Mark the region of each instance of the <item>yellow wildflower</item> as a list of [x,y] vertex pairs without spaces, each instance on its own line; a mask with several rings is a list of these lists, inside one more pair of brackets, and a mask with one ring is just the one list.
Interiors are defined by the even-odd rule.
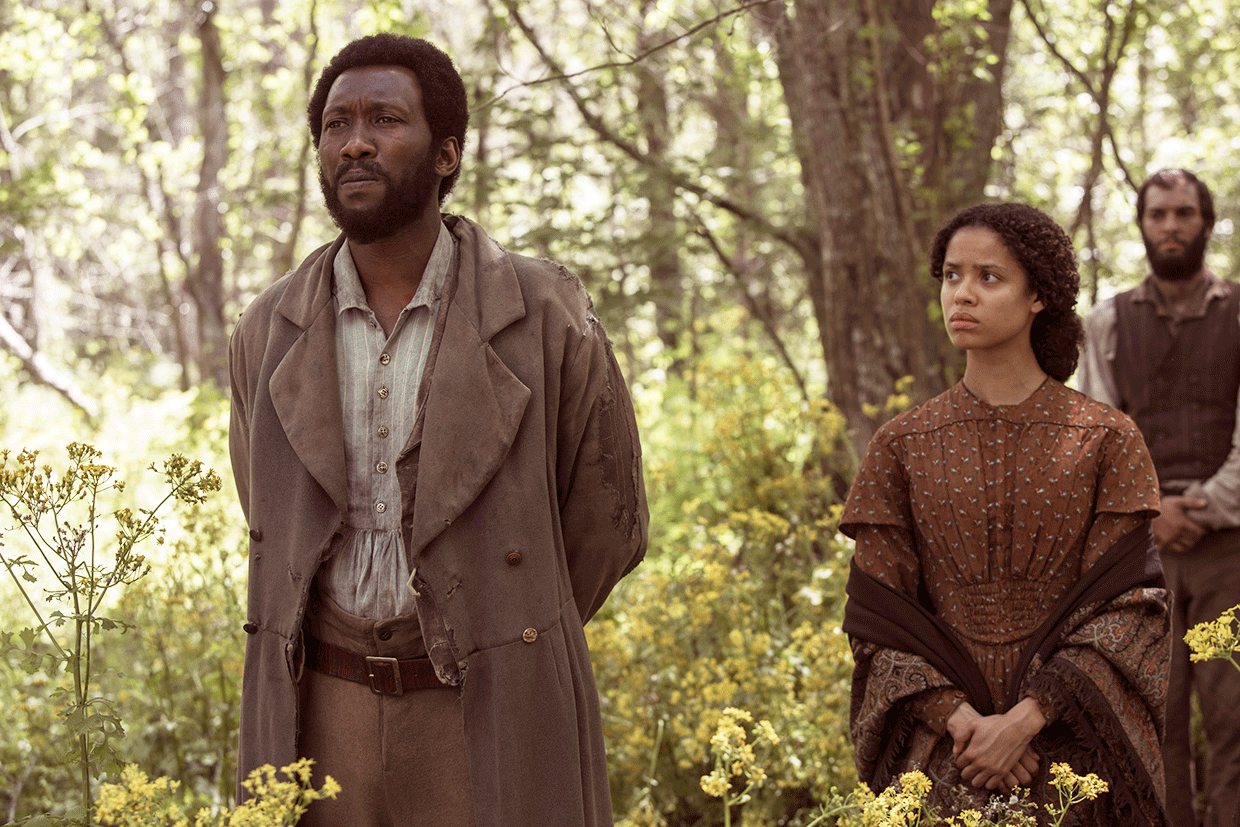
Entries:
[[1193,662],[1200,662],[1215,659],[1231,659],[1240,642],[1240,635],[1236,629],[1240,608],[1240,604],[1226,611],[1214,621],[1207,621],[1196,625],[1187,632],[1184,639],[1192,651],[1190,657]]

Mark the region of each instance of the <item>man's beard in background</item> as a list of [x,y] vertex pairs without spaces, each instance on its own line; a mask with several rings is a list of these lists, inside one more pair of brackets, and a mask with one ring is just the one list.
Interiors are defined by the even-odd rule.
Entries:
[[1202,269],[1204,262],[1204,255],[1207,239],[1207,233],[1204,227],[1201,232],[1185,246],[1181,252],[1169,254],[1161,253],[1146,234],[1142,232],[1148,259],[1151,269],[1158,278],[1174,282],[1185,281],[1191,278]]

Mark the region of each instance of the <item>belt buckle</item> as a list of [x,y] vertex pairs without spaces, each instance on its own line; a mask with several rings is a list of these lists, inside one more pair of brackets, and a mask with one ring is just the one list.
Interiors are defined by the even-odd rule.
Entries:
[[[370,687],[373,693],[383,695],[403,696],[403,688],[398,659],[390,657],[369,656],[365,658],[367,664]],[[391,692],[384,691],[376,683],[376,667],[384,667],[390,670],[395,689]]]

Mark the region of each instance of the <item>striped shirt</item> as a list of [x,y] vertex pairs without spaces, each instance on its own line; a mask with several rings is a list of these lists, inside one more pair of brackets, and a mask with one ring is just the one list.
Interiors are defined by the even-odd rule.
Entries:
[[336,347],[345,437],[348,495],[346,527],[333,545],[318,577],[320,590],[349,614],[381,620],[414,613],[413,597],[405,586],[410,574],[400,529],[402,508],[395,461],[410,439],[417,415],[416,399],[426,366],[443,289],[454,257],[455,239],[443,224],[415,295],[400,313],[390,336],[386,336],[367,300],[347,242],[334,259],[334,298],[337,317]]

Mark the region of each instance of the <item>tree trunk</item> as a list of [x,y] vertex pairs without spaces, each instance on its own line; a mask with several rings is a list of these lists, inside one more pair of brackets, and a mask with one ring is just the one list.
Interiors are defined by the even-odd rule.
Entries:
[[782,8],[766,21],[776,38],[779,69],[792,123],[806,191],[808,225],[818,239],[819,261],[807,261],[807,274],[824,357],[828,370],[828,397],[853,427],[855,444],[863,448],[879,425],[882,411],[901,377],[912,376],[912,395],[922,400],[943,387],[945,381],[934,353],[939,332],[931,326],[926,308],[930,299],[919,278],[919,240],[914,239],[907,176],[895,160],[887,73],[890,52],[877,42],[885,22],[877,17],[876,0],[795,0],[792,15]]
[[[682,231],[675,212],[677,188],[660,170],[668,165],[667,155],[672,139],[668,98],[664,85],[664,69],[661,57],[654,55],[635,66],[638,84],[637,115],[650,163],[645,170],[644,190],[649,206],[649,221],[647,254],[652,298],[655,308],[656,330],[665,348],[674,355],[672,371],[678,374],[683,368],[683,357],[679,352],[680,333],[684,328],[684,284],[679,248]],[[643,53],[665,38],[666,33],[642,30],[638,33],[637,51]],[[639,19],[644,19],[649,15],[651,3],[642,3]]]
[[223,256],[221,247],[222,227],[220,207],[220,175],[227,158],[227,135],[224,94],[225,74],[220,36],[214,18],[217,8],[212,2],[202,5],[197,24],[202,56],[202,86],[198,107],[199,125],[203,142],[203,158],[196,190],[193,236],[195,260],[187,284],[197,312],[199,345],[198,362],[202,379],[215,383],[221,389],[228,388],[227,339],[224,311],[225,301]]
[[[933,231],[953,211],[981,200],[990,167],[990,151],[1000,129],[1001,82],[1012,0],[993,0],[977,51],[997,55],[989,76],[945,74],[926,42],[937,30],[933,0],[792,0],[789,6],[762,6],[757,16],[776,41],[778,66],[793,129],[807,200],[807,225],[821,251],[817,261],[807,260],[807,280],[828,372],[828,397],[842,412],[853,429],[855,445],[861,450],[887,415],[887,405],[902,378],[911,377],[911,386],[901,388],[916,401],[925,400],[948,385],[952,360],[945,336],[928,311],[937,301],[937,286],[924,268]],[[897,158],[897,133],[914,136],[921,151],[917,158]],[[915,181],[912,169],[923,170]]]

